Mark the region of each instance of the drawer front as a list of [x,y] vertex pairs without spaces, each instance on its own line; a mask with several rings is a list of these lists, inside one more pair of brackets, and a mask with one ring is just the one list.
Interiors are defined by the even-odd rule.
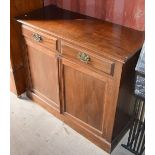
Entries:
[[36,44],[38,44],[42,46],[50,49],[57,50],[57,38],[50,36],[44,33],[30,27],[23,25],[22,28],[22,33],[25,37],[30,39],[30,40]]
[[81,63],[79,64],[86,66],[84,67],[88,67],[88,68],[98,72],[102,74],[103,72],[110,75],[113,75],[114,69],[114,62],[112,62],[112,61],[105,58],[98,58],[95,56],[91,54],[85,50],[80,49],[71,45],[67,43],[62,42],[62,48],[61,53],[62,51],[62,57],[66,58],[70,60],[72,60],[77,63]]

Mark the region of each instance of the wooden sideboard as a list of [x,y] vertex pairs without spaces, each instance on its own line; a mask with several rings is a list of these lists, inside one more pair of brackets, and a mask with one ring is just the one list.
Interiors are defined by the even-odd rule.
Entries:
[[21,23],[21,30],[25,43],[25,47],[23,50],[27,72],[27,95],[33,100],[80,133],[86,137],[91,141],[106,151],[111,152],[119,141],[128,128],[133,105],[133,92],[135,68],[139,54],[139,50],[141,49],[144,39],[144,32],[141,32],[111,23],[61,9],[52,5],[41,9],[37,10],[17,18],[17,21]]
[[34,10],[32,9],[37,9],[43,7],[43,0],[11,0],[10,3],[10,18],[11,16],[10,23],[11,23],[10,30],[11,35],[10,44],[10,83],[10,87],[11,91],[18,95],[20,95],[24,92],[25,92],[26,85],[25,82],[25,69],[23,60],[22,49],[22,45],[21,41],[22,41],[20,29],[20,24],[13,20],[14,17],[21,15],[25,13]]

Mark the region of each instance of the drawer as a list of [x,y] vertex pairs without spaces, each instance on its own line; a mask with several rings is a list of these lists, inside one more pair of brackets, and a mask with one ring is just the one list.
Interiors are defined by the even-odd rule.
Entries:
[[61,54],[62,52],[62,57],[66,58],[80,64],[80,65],[84,65],[84,66],[89,68],[90,69],[91,69],[100,73],[104,73],[103,72],[110,75],[113,75],[114,69],[114,64],[115,66],[114,62],[105,58],[100,57],[88,52],[88,51],[80,49],[74,46],[67,43],[62,42],[61,48],[62,46]]
[[33,42],[36,44],[38,44],[42,46],[50,49],[57,50],[57,38],[51,36],[37,30],[27,26],[23,25],[22,28],[22,33],[24,36],[24,37],[28,38]]

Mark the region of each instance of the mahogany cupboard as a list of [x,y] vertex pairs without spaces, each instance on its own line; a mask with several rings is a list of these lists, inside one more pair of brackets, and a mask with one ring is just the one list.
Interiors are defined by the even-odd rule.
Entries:
[[106,151],[111,152],[119,141],[120,139],[128,128],[128,125],[132,111],[132,98],[134,79],[134,70],[140,50],[144,40],[144,33],[118,25],[86,16],[61,9],[52,5],[41,9],[37,10],[17,18],[17,21],[21,23],[21,30],[25,43],[25,47],[22,51],[24,55],[27,72],[27,94],[28,96],[57,117],[66,123],[100,147]]
[[10,53],[10,70],[11,68],[10,75],[10,85],[11,91],[18,95],[22,94],[25,90],[26,85],[25,82],[25,69],[23,60],[23,56],[21,50],[22,50],[21,37],[21,33],[19,32],[20,28],[20,26],[17,22],[12,19],[15,17],[21,15],[34,9],[40,8],[43,7],[43,1],[41,0],[11,0],[10,3],[10,14],[11,20],[10,18],[11,23],[10,30],[11,30],[10,48],[11,52]]

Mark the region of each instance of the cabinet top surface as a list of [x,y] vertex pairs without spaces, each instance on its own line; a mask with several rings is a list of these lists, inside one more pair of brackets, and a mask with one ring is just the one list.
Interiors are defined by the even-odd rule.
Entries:
[[83,47],[94,51],[101,56],[107,56],[112,58],[118,61],[125,62],[131,57],[141,48],[144,41],[144,32],[139,31],[128,28],[115,24],[105,21],[97,19],[87,16],[76,13],[59,8],[52,5],[47,7],[33,11],[23,16],[17,17],[17,21],[22,23],[39,29],[50,34],[57,36],[68,41],[74,42],[74,43]]

